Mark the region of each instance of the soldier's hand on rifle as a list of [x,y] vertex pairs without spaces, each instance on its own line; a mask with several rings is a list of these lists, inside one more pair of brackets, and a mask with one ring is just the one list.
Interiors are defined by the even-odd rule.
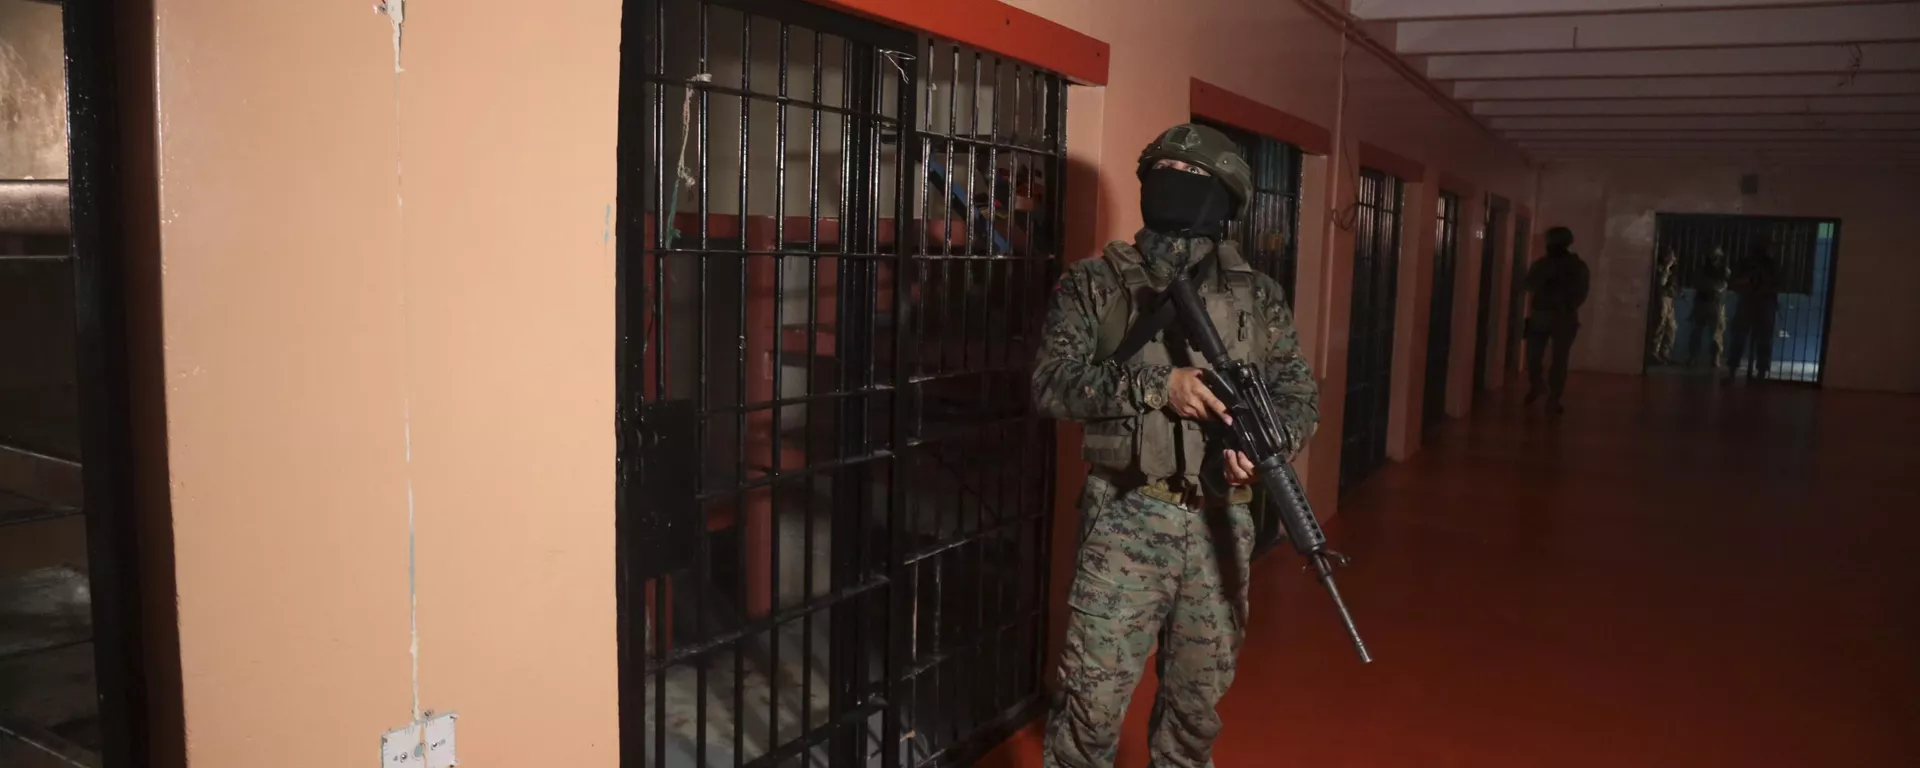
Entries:
[[1224,474],[1229,485],[1236,487],[1242,487],[1251,484],[1256,477],[1256,467],[1249,457],[1238,451],[1226,449],[1223,453],[1225,459],[1224,466]]
[[1210,420],[1215,418],[1230,425],[1232,421],[1225,406],[1201,380],[1199,368],[1175,368],[1168,377],[1168,403],[1179,416],[1195,420]]

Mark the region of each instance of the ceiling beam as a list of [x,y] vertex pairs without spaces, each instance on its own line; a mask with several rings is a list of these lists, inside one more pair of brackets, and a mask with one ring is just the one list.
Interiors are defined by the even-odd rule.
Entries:
[[1794,75],[1762,78],[1729,76],[1698,77],[1532,80],[1474,81],[1455,82],[1452,87],[1454,97],[1460,101],[1633,99],[1796,96],[1801,97],[1830,97],[1920,94],[1920,73],[1874,73],[1850,77],[1835,75]]
[[1652,12],[1706,9],[1757,8],[1787,6],[1839,5],[1857,4],[1863,0],[1351,0],[1351,14],[1357,18],[1370,21],[1400,21],[1516,16]]
[[1823,73],[1920,71],[1920,43],[1885,43],[1879,44],[1628,51],[1597,51],[1427,56],[1424,69],[1431,80],[1448,80],[1698,76],[1707,75],[1763,75]]
[[1403,55],[1423,55],[1592,50],[1627,50],[1911,41],[1920,40],[1920,3],[1696,11],[1653,14],[1615,14],[1523,17],[1405,22],[1396,24],[1395,49]]
[[1772,130],[1830,131],[1841,130],[1908,130],[1920,132],[1920,115],[1756,115],[1734,116],[1704,115],[1676,115],[1672,116],[1546,116],[1496,117],[1488,121],[1493,128],[1500,131],[1587,130],[1722,130],[1739,131]]
[[[1898,163],[1906,166],[1920,159],[1920,147],[1905,145],[1870,145],[1782,146],[1767,144],[1740,144],[1722,143],[1691,145],[1615,145],[1601,144],[1553,147],[1522,147],[1531,157],[1543,160],[1578,157],[1718,158],[1755,160],[1765,162],[1808,160],[1858,161],[1876,164]],[[1778,179],[1779,183],[1791,183],[1791,179]]]
[[1492,101],[1474,103],[1474,111],[1481,116],[1613,115],[1736,115],[1791,114],[1840,115],[1859,114],[1920,114],[1920,95],[1816,98],[1785,97],[1763,98],[1629,99],[1605,99],[1582,101]]
[[1724,148],[1736,150],[1787,150],[1806,151],[1863,150],[1875,152],[1894,152],[1909,153],[1920,150],[1920,142],[1814,142],[1796,143],[1725,140],[1701,141],[1631,142],[1603,140],[1586,141],[1554,143],[1524,142],[1520,146],[1530,152],[1545,153],[1588,149],[1631,150],[1685,149],[1694,150]]
[[1856,131],[1809,132],[1805,131],[1672,130],[1654,131],[1616,130],[1541,131],[1514,130],[1503,134],[1509,139],[1524,146],[1557,143],[1574,143],[1588,141],[1608,141],[1656,144],[1727,141],[1740,142],[1763,142],[1787,144],[1812,143],[1920,143],[1920,132]]

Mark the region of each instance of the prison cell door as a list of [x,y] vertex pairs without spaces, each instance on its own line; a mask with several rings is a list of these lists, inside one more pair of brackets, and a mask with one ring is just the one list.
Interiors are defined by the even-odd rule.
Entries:
[[[1254,172],[1253,198],[1246,215],[1229,222],[1228,236],[1237,242],[1250,264],[1276,281],[1283,289],[1291,310],[1297,264],[1298,242],[1297,230],[1301,184],[1302,152],[1297,146],[1245,130],[1196,117],[1196,121],[1219,129],[1238,144]],[[1262,555],[1281,539],[1283,526],[1262,499],[1254,504],[1256,527],[1254,552]]]
[[1039,701],[1053,464],[1051,427],[1027,410],[1026,373],[1058,255],[1064,85],[1059,76],[795,0],[629,0],[624,18],[621,92],[619,285],[621,726],[624,763],[649,766],[913,766],[964,763],[1030,715]]
[[1520,369],[1520,344],[1525,326],[1526,304],[1525,284],[1531,240],[1531,222],[1529,216],[1519,215],[1516,219],[1513,237],[1506,341],[1504,370],[1510,374]]
[[1403,181],[1378,171],[1362,168],[1355,222],[1355,245],[1347,379],[1342,441],[1340,486],[1343,490],[1356,485],[1386,461],[1386,441],[1390,400]]
[[1452,342],[1452,327],[1458,247],[1460,199],[1455,193],[1443,192],[1439,194],[1434,257],[1433,284],[1423,398],[1423,421],[1429,428],[1444,420],[1447,381]]
[[1488,389],[1488,359],[1493,330],[1493,292],[1495,285],[1494,270],[1497,251],[1498,232],[1502,231],[1506,222],[1507,203],[1503,198],[1489,195],[1483,233],[1477,299],[1474,368],[1473,377],[1475,394]]
[[1222,123],[1195,117],[1196,122],[1216,128],[1234,140],[1248,160],[1253,172],[1254,190],[1246,215],[1228,222],[1228,236],[1239,244],[1243,254],[1254,267],[1272,278],[1282,286],[1291,305],[1297,268],[1299,210],[1301,187],[1302,151],[1295,145]]

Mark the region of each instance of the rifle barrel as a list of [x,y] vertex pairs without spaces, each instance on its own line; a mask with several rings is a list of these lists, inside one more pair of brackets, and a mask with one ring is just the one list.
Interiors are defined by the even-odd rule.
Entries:
[[1332,566],[1325,554],[1317,554],[1312,558],[1319,579],[1329,593],[1345,628],[1362,662],[1371,664],[1372,658],[1339,591],[1332,574]]

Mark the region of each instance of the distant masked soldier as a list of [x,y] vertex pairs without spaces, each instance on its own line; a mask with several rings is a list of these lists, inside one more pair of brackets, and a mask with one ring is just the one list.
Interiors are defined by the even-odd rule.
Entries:
[[1752,368],[1748,373],[1749,380],[1764,379],[1770,370],[1778,302],[1779,282],[1778,266],[1767,243],[1762,240],[1755,244],[1751,253],[1731,279],[1731,288],[1740,295],[1732,322],[1732,343],[1727,352],[1728,371],[1726,381],[1731,382],[1738,375],[1744,354],[1751,353]]
[[[1704,361],[1707,365],[1717,368],[1725,340],[1726,322],[1724,303],[1730,272],[1725,252],[1717,246],[1708,257],[1696,279],[1694,304],[1691,315],[1692,331],[1689,346],[1689,364],[1698,365]],[[1703,347],[1710,341],[1711,345],[1703,354]]]
[[[1530,404],[1543,394],[1543,383],[1549,395],[1549,408],[1554,414],[1565,412],[1562,403],[1571,348],[1579,328],[1578,312],[1589,293],[1589,270],[1578,255],[1570,251],[1574,235],[1566,227],[1554,227],[1545,232],[1547,254],[1529,268],[1525,284],[1530,296],[1529,309],[1526,325],[1526,353],[1530,387],[1525,401]],[[1543,367],[1545,353],[1550,346],[1552,351],[1551,371]]]
[[[1248,507],[1255,467],[1244,455],[1222,449],[1202,423],[1222,420],[1225,406],[1200,382],[1199,369],[1210,367],[1177,324],[1147,338],[1140,319],[1177,271],[1188,275],[1233,357],[1261,365],[1295,455],[1318,425],[1317,387],[1298,346],[1294,322],[1279,284],[1251,268],[1224,232],[1228,219],[1246,212],[1252,189],[1250,169],[1235,142],[1212,128],[1186,124],[1169,129],[1143,151],[1138,164],[1144,230],[1067,269],[1054,291],[1032,382],[1032,399],[1041,415],[1084,423],[1083,457],[1092,466],[1079,501],[1080,529],[1065,646],[1058,664],[1062,693],[1053,707],[1045,741],[1045,766],[1113,766],[1123,718],[1157,634],[1159,687],[1154,704],[1149,747],[1154,766],[1211,766],[1211,748],[1223,725],[1215,709],[1234,676],[1246,616],[1247,570],[1255,531]],[[1228,489],[1222,498],[1207,487]]]
[[1677,321],[1675,303],[1679,290],[1679,277],[1676,273],[1678,257],[1670,247],[1662,254],[1655,272],[1655,288],[1658,315],[1652,341],[1652,361],[1658,364],[1674,364],[1672,352],[1677,333]]

